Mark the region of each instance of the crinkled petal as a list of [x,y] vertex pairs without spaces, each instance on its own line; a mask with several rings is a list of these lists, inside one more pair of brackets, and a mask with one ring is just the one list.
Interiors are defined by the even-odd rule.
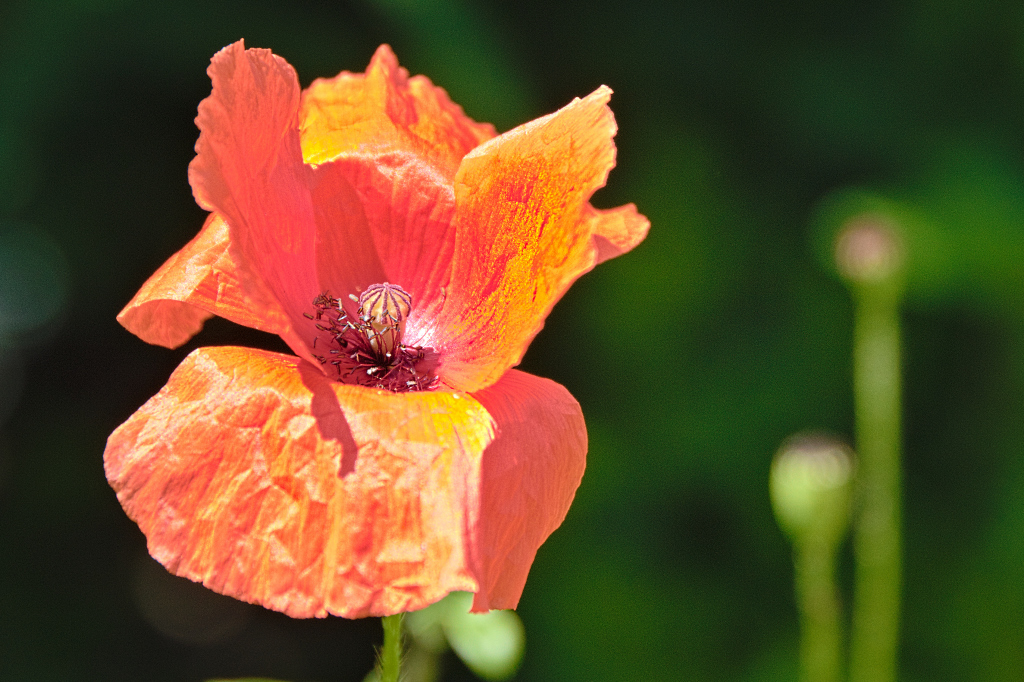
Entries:
[[240,281],[238,267],[229,248],[229,229],[220,214],[212,213],[197,236],[161,266],[120,313],[117,319],[127,329],[148,343],[174,348],[184,343],[199,331],[206,319],[213,315],[218,315],[237,323],[286,337],[292,334],[290,322],[272,294],[264,290],[258,280],[244,285]]
[[452,179],[463,156],[496,133],[491,125],[476,123],[424,76],[409,77],[387,45],[378,48],[365,74],[342,73],[333,79],[317,79],[303,94],[300,112],[303,156],[308,163],[323,164],[344,176],[358,194],[369,237],[362,240],[375,250],[383,274],[376,280],[399,284],[412,295],[414,304],[406,329],[406,341],[415,345],[429,332],[438,314],[449,279],[455,236],[453,222],[455,202]]
[[441,316],[422,343],[441,349],[440,375],[448,385],[473,392],[494,382],[510,367],[518,363],[549,312],[573,281],[603,259],[633,246],[646,232],[647,221],[628,206],[598,213],[587,203],[594,191],[603,185],[615,161],[615,120],[606,104],[612,92],[604,85],[586,98],[578,99],[557,112],[526,124],[479,146],[464,158],[455,179],[456,233],[451,278]]
[[474,609],[515,608],[538,547],[563,520],[584,471],[587,439],[580,407],[561,385],[514,370],[476,396],[446,392],[394,393],[334,383],[302,360],[264,351],[228,347],[199,349],[188,356],[163,389],[110,436],[104,458],[107,477],[126,511],[146,535],[150,553],[174,573],[202,583],[216,591],[298,617],[383,615],[422,608],[453,590],[477,591]]
[[[241,40],[215,54],[207,71],[213,84],[211,95],[200,103],[196,123],[200,130],[195,157],[189,168],[189,179],[198,203],[225,216],[246,265],[252,267],[270,290],[283,297],[282,303],[287,310],[291,296],[298,301],[315,298],[315,273],[313,269],[313,226],[309,176],[297,151],[297,134],[298,81],[293,69],[282,59],[263,49],[246,50]],[[306,268],[295,268],[302,256]]]
[[492,125],[475,122],[450,100],[444,90],[435,86],[424,76],[409,77],[408,72],[400,66],[389,46],[381,45],[373,56],[365,74],[342,73],[332,79],[316,79],[303,94],[301,110],[302,148],[307,163],[319,164],[344,156],[375,156],[381,154],[411,154],[424,160],[449,182],[465,154],[496,134]]
[[315,168],[304,163],[300,144],[298,79],[288,63],[268,50],[246,49],[241,40],[214,54],[209,71],[214,91],[201,104],[197,120],[201,133],[196,146],[197,156],[188,169],[188,176],[199,204],[223,213],[230,227],[231,247],[247,274],[245,282],[258,281],[278,298],[301,342],[291,348],[309,360],[316,329],[302,317],[312,309],[313,298],[326,291],[347,302],[347,296],[385,279],[364,203],[344,173],[332,163]]
[[584,472],[587,447],[587,434],[580,406],[564,387],[552,381],[511,369],[497,383],[472,395],[485,407],[497,424],[498,436],[485,450],[480,495],[481,503],[475,548],[479,586],[473,607],[474,611],[516,607],[538,548],[565,517]]
[[211,95],[201,102],[196,122],[201,132],[196,145],[197,155],[189,166],[189,179],[199,205],[222,214],[230,227],[231,247],[245,283],[258,281],[275,296],[302,341],[293,351],[309,359],[315,328],[304,322],[303,313],[311,310],[313,300],[322,290],[318,282],[317,229],[312,193],[316,180],[311,169],[303,163],[300,149],[297,116],[300,92],[297,77],[289,64],[266,49],[245,49],[241,40],[221,50],[212,59],[208,71],[213,85]]
[[162,390],[110,436],[104,458],[107,476],[125,510],[146,535],[150,553],[173,573],[198,581],[218,592],[284,612],[292,617],[383,615],[422,608],[453,590],[478,590],[466,550],[467,529],[484,528],[484,539],[495,535],[478,518],[482,453],[494,437],[494,421],[473,397],[446,392],[396,393],[329,382],[317,369],[293,357],[241,348],[201,348],[189,355]]

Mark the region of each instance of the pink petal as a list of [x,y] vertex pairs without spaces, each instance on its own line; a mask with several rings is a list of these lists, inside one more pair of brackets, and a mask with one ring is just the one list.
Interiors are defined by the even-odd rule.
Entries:
[[[332,167],[346,178],[359,196],[369,235],[365,240],[377,252],[383,272],[375,282],[386,281],[399,284],[412,295],[414,305],[407,327],[407,342],[417,344],[430,333],[448,286],[454,242],[454,194],[451,181],[464,154],[495,134],[492,125],[473,122],[439,89],[423,76],[409,77],[386,44],[378,49],[364,75],[344,72],[332,79],[317,79],[303,94],[301,112],[302,147],[306,162]],[[345,233],[344,243],[363,249],[354,235]],[[342,291],[343,285],[330,282],[332,291]],[[361,289],[370,283],[358,278]],[[348,271],[339,267],[334,274]]]
[[214,86],[211,95],[200,104],[196,122],[202,132],[196,146],[197,156],[189,166],[189,178],[199,205],[222,214],[230,226],[230,240],[245,283],[258,281],[276,297],[303,343],[294,351],[307,357],[315,330],[301,315],[310,310],[313,299],[321,292],[316,269],[316,224],[311,196],[312,170],[303,164],[299,143],[298,124],[299,86],[294,70],[282,59],[263,49],[246,50],[241,40],[214,55],[208,71]]
[[479,524],[475,532],[478,586],[473,611],[516,607],[538,548],[563,521],[583,475],[587,449],[587,434],[580,406],[564,387],[550,380],[511,369],[497,383],[472,395],[486,408],[497,424],[498,436],[484,453],[480,500]]

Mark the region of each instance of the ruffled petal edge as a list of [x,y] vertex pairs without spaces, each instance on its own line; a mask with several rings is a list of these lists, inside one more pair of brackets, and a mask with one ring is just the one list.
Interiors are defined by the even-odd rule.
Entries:
[[477,122],[466,115],[460,106],[451,101],[446,92],[422,75],[410,77],[408,71],[400,66],[391,48],[385,44],[377,49],[364,73],[343,72],[332,78],[318,78],[303,92],[300,113],[303,157],[307,163],[320,164],[345,156],[357,156],[405,153],[427,160],[434,170],[450,180],[463,156],[481,143],[495,136],[495,128],[490,124]]
[[197,236],[165,262],[145,283],[116,318],[128,330],[148,343],[175,348],[185,343],[200,330],[205,321],[215,314],[242,325],[284,336],[289,336],[291,326],[286,316],[271,294],[254,281],[243,287],[235,259],[229,248],[230,239],[228,226],[219,214],[211,213]]

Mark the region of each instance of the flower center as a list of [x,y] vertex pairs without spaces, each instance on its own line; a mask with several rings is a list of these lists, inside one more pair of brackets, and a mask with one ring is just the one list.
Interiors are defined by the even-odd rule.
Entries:
[[369,325],[367,337],[379,363],[387,364],[396,348],[400,347],[406,319],[411,308],[412,296],[399,286],[385,283],[371,285],[358,298],[359,307],[358,314],[361,321]]
[[[385,282],[369,286],[359,297],[349,296],[359,306],[355,317],[350,316],[344,309],[341,299],[333,298],[328,291],[323,293],[312,302],[316,310],[315,315],[305,314],[308,319],[315,321],[318,330],[329,335],[327,355],[313,355],[322,364],[336,367],[340,381],[396,391],[427,390],[437,386],[437,379],[432,370],[436,363],[436,355],[432,350],[417,346],[408,346],[402,343],[406,320],[412,307],[412,296],[398,285]],[[317,337],[314,341],[314,351],[318,350],[317,343],[323,337]]]

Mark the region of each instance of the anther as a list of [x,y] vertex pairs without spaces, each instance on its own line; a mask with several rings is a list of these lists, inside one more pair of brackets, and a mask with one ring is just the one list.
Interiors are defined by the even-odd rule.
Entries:
[[329,335],[329,339],[314,337],[313,349],[318,351],[325,341],[335,344],[335,348],[328,348],[325,355],[314,353],[313,357],[321,363],[335,368],[339,380],[393,391],[430,390],[437,385],[437,378],[418,370],[415,365],[426,358],[426,350],[418,346],[405,346],[402,339],[412,302],[410,294],[398,286],[386,282],[369,286],[360,296],[349,295],[349,299],[359,304],[355,314],[348,313],[342,305],[342,299],[332,297],[329,292],[321,293],[313,302],[315,314],[305,314],[316,329]]

